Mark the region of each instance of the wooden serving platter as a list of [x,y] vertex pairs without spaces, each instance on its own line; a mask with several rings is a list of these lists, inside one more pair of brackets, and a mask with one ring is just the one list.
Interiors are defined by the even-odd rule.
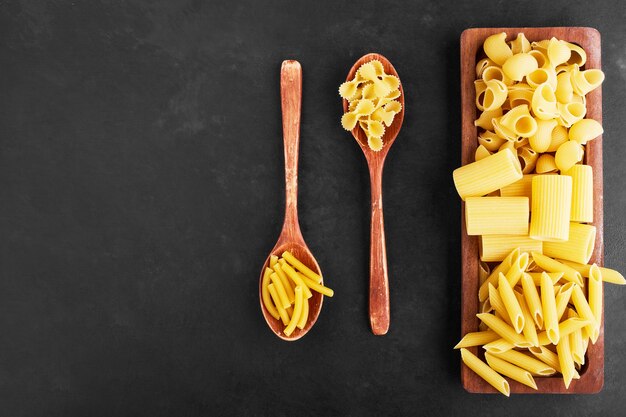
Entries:
[[[594,68],[601,69],[601,38],[599,32],[593,28],[579,27],[546,27],[544,28],[474,28],[465,30],[460,37],[462,129],[462,165],[473,162],[477,141],[478,130],[473,123],[477,116],[477,110],[475,106],[475,92],[473,83],[476,78],[475,67],[478,60],[484,56],[482,49],[483,42],[490,35],[502,32],[507,32],[507,42],[513,39],[522,31],[531,42],[555,37],[581,46],[587,52],[587,64],[582,68]],[[586,362],[581,371],[581,379],[572,381],[567,391],[561,377],[535,378],[538,387],[538,391],[508,379],[512,393],[557,393],[570,394],[597,393],[602,389],[604,381],[604,320],[602,320],[600,335],[595,345],[590,344],[587,353]],[[479,321],[476,315],[478,311],[478,298],[477,294],[479,286],[478,265],[479,261],[478,236],[468,236],[465,229],[464,203],[462,203],[461,240],[462,272],[461,321],[462,335],[478,330]],[[597,229],[595,248],[590,262],[603,266],[604,257],[603,236],[603,187],[602,136],[587,143],[585,151],[585,164],[592,166],[594,178],[594,224]],[[461,362],[461,379],[463,387],[470,393],[496,393],[498,392]],[[602,122],[602,98],[601,87],[587,94],[587,117]],[[483,358],[482,348],[473,347],[471,351]]]

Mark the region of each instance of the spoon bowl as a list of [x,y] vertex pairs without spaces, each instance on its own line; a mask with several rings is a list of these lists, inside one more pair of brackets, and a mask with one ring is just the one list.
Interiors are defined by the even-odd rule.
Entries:
[[[309,305],[309,315],[306,323],[302,330],[296,327],[291,336],[286,336],[283,332],[285,327],[281,320],[275,319],[267,310],[261,298],[261,309],[266,322],[272,331],[280,338],[287,341],[294,341],[299,339],[305,335],[312,327],[316,322],[321,310],[324,296],[316,291],[312,291],[312,297],[308,299]],[[308,267],[321,276],[321,271],[317,262],[309,249],[303,241],[299,243],[297,241],[285,239],[282,243],[282,233],[279,241],[269,255],[261,271],[259,283],[259,294],[262,290],[261,286],[265,269],[269,266],[270,256],[273,255],[280,257],[285,251],[288,251]]]
[[[371,183],[371,219],[370,242],[370,274],[369,307],[370,324],[372,331],[375,335],[383,335],[387,333],[390,324],[389,289],[384,228],[382,188],[382,176],[385,159],[399,132],[403,123],[405,108],[404,92],[401,82],[399,86],[400,96],[396,99],[402,106],[400,112],[396,114],[391,125],[387,127],[383,136],[383,148],[379,151],[372,150],[368,145],[367,136],[358,123],[351,132],[362,150],[367,161]],[[383,65],[385,73],[400,78],[394,67],[384,56],[374,53],[369,53],[357,60],[348,73],[346,81],[350,81],[354,79],[359,68],[364,64],[371,61],[378,60]],[[343,105],[344,113],[348,111],[349,105],[348,101],[343,98]]]
[[275,255],[279,257],[287,250],[305,265],[322,277],[321,271],[317,262],[305,242],[299,226],[297,207],[297,182],[300,122],[302,89],[302,68],[298,61],[289,60],[282,62],[281,71],[281,101],[284,147],[286,191],[285,196],[285,216],[282,230],[277,242],[267,258],[261,270],[259,282],[259,296],[262,313],[270,329],[280,338],[287,341],[293,341],[297,340],[306,334],[316,322],[321,310],[324,295],[312,290],[312,297],[308,299],[309,305],[309,311],[307,321],[302,329],[296,328],[290,336],[286,336],[283,331],[285,327],[281,320],[275,319],[267,310],[262,299],[262,284],[265,268],[269,266],[270,256]]

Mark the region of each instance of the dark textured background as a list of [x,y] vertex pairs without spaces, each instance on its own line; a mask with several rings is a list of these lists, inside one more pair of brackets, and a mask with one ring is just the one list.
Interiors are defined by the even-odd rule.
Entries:
[[[63,1],[0,1],[0,412],[1,416],[400,415],[618,415],[626,392],[626,288],[606,287],[606,381],[603,393],[592,396],[518,396],[511,398],[466,394],[459,383],[459,354],[451,349],[460,334],[459,200],[451,182],[451,170],[460,163],[459,35],[470,26],[593,26],[602,33],[604,84],[605,238],[606,265],[626,272],[625,168],[626,94],[626,6],[618,1],[572,5],[571,1],[512,2],[474,1],[454,6],[425,2],[337,2]],[[283,212],[283,171],[279,86],[279,64],[286,58],[298,59],[305,69],[300,170],[300,211],[303,233],[337,296],[327,300],[314,330],[298,343],[283,343],[268,330],[259,311],[257,290],[259,269],[278,236]],[[392,319],[388,336],[372,337],[367,318],[369,190],[364,158],[348,132],[341,131],[337,88],[356,58],[369,51],[383,52],[394,64],[404,83],[407,110],[403,129],[388,158],[384,182]]]

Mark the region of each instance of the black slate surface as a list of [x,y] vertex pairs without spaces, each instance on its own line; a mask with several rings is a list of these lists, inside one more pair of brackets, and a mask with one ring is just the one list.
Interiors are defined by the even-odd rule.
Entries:
[[[606,375],[604,392],[593,396],[490,396],[466,394],[459,383],[459,354],[451,349],[460,333],[459,200],[452,186],[451,171],[460,162],[459,36],[464,28],[486,26],[593,26],[602,33],[604,84],[605,240],[606,265],[626,272],[625,170],[626,92],[626,7],[619,1],[593,3],[564,1],[518,2],[340,2],[62,1],[0,1],[0,414],[4,416],[167,416],[248,415],[278,416],[385,415],[621,415],[626,379],[626,288],[606,287]],[[298,59],[305,70],[300,167],[300,211],[303,233],[337,296],[327,300],[314,331],[295,344],[283,343],[268,330],[259,311],[257,289],[260,266],[279,234],[283,211],[283,166],[278,76],[282,59]],[[406,92],[405,125],[388,158],[384,182],[392,322],[388,336],[372,337],[367,318],[369,193],[367,172],[361,152],[339,123],[341,112],[337,89],[354,60],[370,51],[382,52],[396,65]]]

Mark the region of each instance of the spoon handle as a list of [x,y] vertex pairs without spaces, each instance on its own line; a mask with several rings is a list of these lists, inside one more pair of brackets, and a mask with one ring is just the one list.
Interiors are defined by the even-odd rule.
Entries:
[[281,89],[281,101],[284,147],[286,192],[285,218],[282,231],[288,231],[291,236],[295,238],[301,236],[298,220],[297,201],[298,161],[301,107],[302,89],[302,69],[299,61],[286,60],[282,62],[280,83]]
[[384,159],[372,158],[370,166],[371,192],[371,223],[370,246],[370,284],[369,305],[370,321],[372,332],[376,335],[382,335],[386,334],[389,328],[390,320],[389,291],[384,224],[382,192],[382,176]]

